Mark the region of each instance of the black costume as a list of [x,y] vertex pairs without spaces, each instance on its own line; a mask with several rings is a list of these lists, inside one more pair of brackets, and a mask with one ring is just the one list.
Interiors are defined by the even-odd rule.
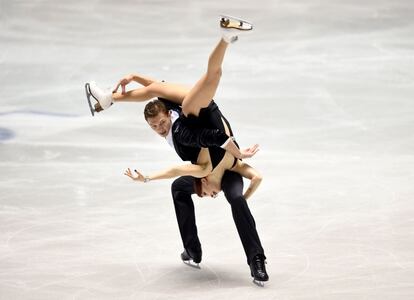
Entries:
[[213,169],[220,163],[224,156],[226,151],[219,146],[224,144],[229,137],[226,133],[222,121],[226,122],[227,127],[229,128],[231,137],[233,134],[229,123],[221,113],[214,101],[211,101],[208,107],[201,109],[198,117],[193,116],[191,115],[186,117],[180,111],[180,116],[175,122],[172,127],[172,133],[175,150],[182,160],[186,161],[190,161],[194,164],[196,164],[201,147],[208,148],[212,163]]
[[[223,125],[222,118],[233,136],[230,125],[221,113],[217,105],[212,101],[208,107],[201,109],[198,117],[191,116],[187,117],[183,116],[180,107],[164,99],[160,99],[165,103],[168,109],[173,109],[180,113],[180,117],[174,123],[172,129],[174,146],[177,153],[183,160],[188,160],[195,163],[202,147],[208,147],[213,166],[217,166],[225,154],[225,150],[219,147],[229,138],[225,133],[225,129]],[[247,257],[248,265],[256,255],[261,255],[265,259],[264,252],[256,228],[254,219],[243,196],[243,181],[240,174],[230,171],[226,171],[222,178],[221,187],[227,200],[231,206],[233,218],[235,223]],[[193,257],[198,257],[200,262],[202,252],[195,221],[194,205],[191,195],[195,193],[194,188],[194,178],[190,176],[182,176],[174,181],[171,188],[177,220],[184,248]]]

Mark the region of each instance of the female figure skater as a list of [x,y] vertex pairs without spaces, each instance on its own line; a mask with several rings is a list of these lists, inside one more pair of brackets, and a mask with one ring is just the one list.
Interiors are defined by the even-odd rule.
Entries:
[[[258,150],[257,145],[241,151],[234,142],[230,125],[224,117],[213,100],[221,75],[221,66],[228,44],[236,41],[239,33],[253,29],[251,24],[238,20],[223,19],[220,24],[223,30],[223,36],[209,57],[207,71],[191,90],[179,85],[161,82],[137,75],[130,75],[120,80],[114,90],[106,92],[100,89],[93,83],[86,85],[87,93],[98,101],[93,111],[90,103],[92,114],[108,108],[113,102],[124,101],[145,101],[155,97],[167,99],[183,107],[181,114],[168,110],[161,100],[152,101],[145,107],[145,118],[152,129],[169,141],[183,160],[190,160],[193,164],[177,166],[146,177],[138,171],[125,170],[125,175],[138,182],[182,176],[171,185],[177,217],[185,251],[181,255],[183,261],[193,260],[196,264],[201,261],[201,245],[198,239],[191,196],[194,190],[191,186],[192,178],[185,175],[201,178],[195,188],[199,196],[216,196],[221,186],[232,208],[233,218],[240,236],[255,283],[262,285],[268,278],[265,266],[265,256],[255,227],[255,223],[245,201],[256,190],[262,178],[259,173],[240,159],[253,156]],[[240,175],[250,179],[251,183],[245,194],[241,197],[242,185]],[[127,92],[124,87],[132,81],[136,81],[145,87]],[[122,86],[122,93],[117,93],[118,88]],[[225,170],[233,170],[241,175],[233,173]]]
[[[113,102],[130,101],[140,102],[156,97],[170,100],[183,108],[176,126],[180,123],[181,135],[186,135],[194,133],[195,128],[203,127],[221,130],[216,138],[220,141],[219,145],[206,145],[197,151],[188,151],[188,148],[182,149],[178,153],[183,160],[190,160],[192,164],[175,166],[147,176],[134,169],[135,175],[129,167],[124,174],[136,181],[145,182],[152,180],[172,178],[182,176],[192,176],[199,179],[195,181],[196,190],[198,195],[215,197],[220,190],[221,178],[226,170],[234,171],[251,180],[249,187],[244,195],[247,200],[259,185],[262,179],[258,171],[239,159],[252,157],[259,149],[258,144],[246,149],[240,150],[234,140],[230,125],[212,100],[218,87],[222,72],[222,64],[228,44],[236,41],[240,33],[252,30],[252,25],[244,21],[222,18],[220,24],[223,32],[223,36],[209,57],[207,71],[195,85],[190,89],[180,85],[156,81],[152,79],[133,75],[127,76],[119,81],[112,93],[105,92],[98,88],[94,82],[89,85],[91,95],[99,102],[94,106],[97,112],[109,108]],[[145,86],[125,93],[125,86],[134,79]],[[153,118],[146,116],[146,120],[154,130]],[[171,129],[159,132],[160,135],[167,135]],[[122,86],[122,93],[115,92]],[[195,146],[193,143],[185,146]]]

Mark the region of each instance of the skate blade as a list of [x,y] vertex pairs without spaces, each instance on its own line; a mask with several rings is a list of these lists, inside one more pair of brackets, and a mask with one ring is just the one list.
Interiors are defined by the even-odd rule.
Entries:
[[94,116],[95,110],[92,105],[91,100],[91,95],[93,98],[93,95],[91,93],[89,83],[86,83],[85,86],[85,90],[87,99],[89,106],[92,116]]
[[258,286],[260,287],[264,287],[265,283],[265,282],[254,279],[253,278],[253,283]]
[[201,269],[198,263],[192,262],[194,261],[188,260],[190,261],[184,261],[182,262],[188,266],[193,267],[191,268]]
[[248,31],[253,29],[253,26],[251,22],[235,17],[228,15],[220,15],[221,19],[220,21],[220,25],[222,28],[229,29],[235,29],[244,31]]

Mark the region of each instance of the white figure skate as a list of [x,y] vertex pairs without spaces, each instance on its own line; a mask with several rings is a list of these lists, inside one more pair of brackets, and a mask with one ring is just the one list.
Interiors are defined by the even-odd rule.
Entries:
[[[95,112],[100,112],[101,110],[105,110],[111,106],[113,104],[112,93],[110,89],[106,90],[104,90],[98,87],[95,82],[91,81],[90,83],[86,83],[85,86],[85,90],[89,107],[92,115],[93,117]],[[91,97],[95,99],[97,103],[93,106],[92,107]]]
[[224,40],[228,43],[233,43],[237,41],[239,35],[250,31],[254,28],[253,27],[252,23],[242,19],[226,15],[220,15],[220,27],[222,31],[222,35]]

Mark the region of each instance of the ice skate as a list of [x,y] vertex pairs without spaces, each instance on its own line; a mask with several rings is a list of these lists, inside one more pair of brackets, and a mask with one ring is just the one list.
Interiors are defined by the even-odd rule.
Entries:
[[[95,82],[91,81],[90,83],[86,83],[85,86],[85,90],[87,99],[92,116],[94,116],[94,112],[99,112],[108,108],[112,105],[113,101],[112,96],[112,92],[108,89],[109,90],[104,90],[98,87]],[[97,103],[96,102],[94,106],[92,106],[91,97],[95,99]]]
[[200,269],[199,263],[201,262],[201,253],[199,254],[192,253],[190,254],[187,250],[183,250],[185,251],[181,254],[181,258],[183,262],[183,263],[191,267],[195,268]]
[[223,39],[228,43],[233,43],[237,41],[239,35],[252,30],[253,29],[253,25],[249,22],[238,18],[226,15],[221,15],[220,18],[220,26],[222,33]]
[[269,280],[269,277],[266,271],[265,264],[266,264],[264,256],[259,254],[254,257],[250,263],[251,275],[253,278],[253,283],[261,287],[264,287],[264,283]]

